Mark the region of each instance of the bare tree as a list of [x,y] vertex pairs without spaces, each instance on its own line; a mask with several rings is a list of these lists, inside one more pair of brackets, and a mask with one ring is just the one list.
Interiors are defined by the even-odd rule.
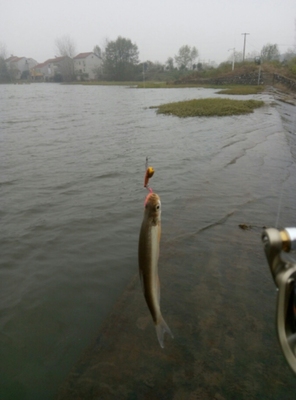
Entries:
[[93,50],[94,53],[100,58],[102,58],[102,51],[99,45],[96,45]]
[[76,52],[76,48],[75,43],[73,39],[67,35],[61,37],[56,39],[55,42],[56,48],[59,56],[67,56],[72,58],[75,56]]
[[55,42],[57,52],[60,57],[64,57],[64,59],[60,61],[59,66],[59,70],[62,76],[61,79],[64,81],[71,81],[75,79],[74,70],[74,62],[72,58],[74,57],[76,53],[75,44],[72,38],[66,35],[56,39]]
[[230,55],[228,59],[229,62],[233,62],[233,59],[235,63],[242,62],[243,57],[243,53],[239,51],[236,51],[234,50],[233,54]]
[[0,82],[6,82],[10,81],[10,76],[8,68],[5,61],[7,55],[6,46],[2,43],[0,41]]
[[6,45],[4,43],[0,42],[0,56],[2,59],[6,59],[7,55]]

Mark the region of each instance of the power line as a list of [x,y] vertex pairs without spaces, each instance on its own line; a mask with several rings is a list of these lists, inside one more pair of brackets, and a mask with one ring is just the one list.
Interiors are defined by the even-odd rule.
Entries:
[[243,55],[243,62],[245,59],[245,55],[246,41],[246,35],[248,35],[251,33],[242,33],[243,36],[244,34],[244,40]]

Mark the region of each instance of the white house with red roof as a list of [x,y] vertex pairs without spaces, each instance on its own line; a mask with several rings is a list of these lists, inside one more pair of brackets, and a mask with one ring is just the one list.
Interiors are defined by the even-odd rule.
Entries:
[[74,76],[74,70],[73,61],[70,57],[66,56],[57,57],[49,59],[42,63],[35,65],[31,72],[32,79],[38,80],[51,81],[69,81],[73,80]]
[[10,56],[9,58],[5,60],[7,67],[11,77],[15,79],[28,78],[29,74],[29,72],[34,66],[38,64],[37,61],[31,58],[24,57]]
[[92,80],[97,79],[98,71],[101,67],[102,65],[102,61],[100,57],[93,52],[88,52],[84,53],[80,53],[76,56],[73,58],[74,64],[74,69],[77,79],[82,80]]

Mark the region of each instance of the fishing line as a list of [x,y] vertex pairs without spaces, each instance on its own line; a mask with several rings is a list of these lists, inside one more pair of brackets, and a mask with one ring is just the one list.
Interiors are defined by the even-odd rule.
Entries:
[[278,208],[276,220],[275,225],[276,230],[278,227],[279,218],[281,209],[282,200],[283,194],[283,190],[284,182],[282,182],[280,195]]

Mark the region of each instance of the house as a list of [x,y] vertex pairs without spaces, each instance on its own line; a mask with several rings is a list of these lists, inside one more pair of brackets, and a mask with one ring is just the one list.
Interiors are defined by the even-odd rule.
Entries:
[[27,79],[30,75],[30,71],[34,66],[38,64],[37,61],[31,58],[24,57],[10,56],[9,58],[5,60],[5,62],[7,66],[8,71],[12,79]]
[[92,52],[87,52],[85,53],[81,53],[76,56],[73,58],[74,62],[74,69],[77,79],[82,80],[92,80],[97,79],[98,71],[101,67],[102,65],[102,61],[100,57],[94,53]]
[[31,69],[31,75],[33,80],[40,80],[52,82],[70,81],[74,79],[74,66],[73,61],[70,57],[66,56],[57,57],[49,59],[42,63],[38,64]]
[[32,69],[31,74],[35,81],[36,76],[37,78],[38,76],[38,80],[40,80],[42,76],[42,80],[47,81],[53,81],[54,79],[54,74],[53,63],[54,59],[48,59],[48,60],[42,63],[38,64],[33,68]]

